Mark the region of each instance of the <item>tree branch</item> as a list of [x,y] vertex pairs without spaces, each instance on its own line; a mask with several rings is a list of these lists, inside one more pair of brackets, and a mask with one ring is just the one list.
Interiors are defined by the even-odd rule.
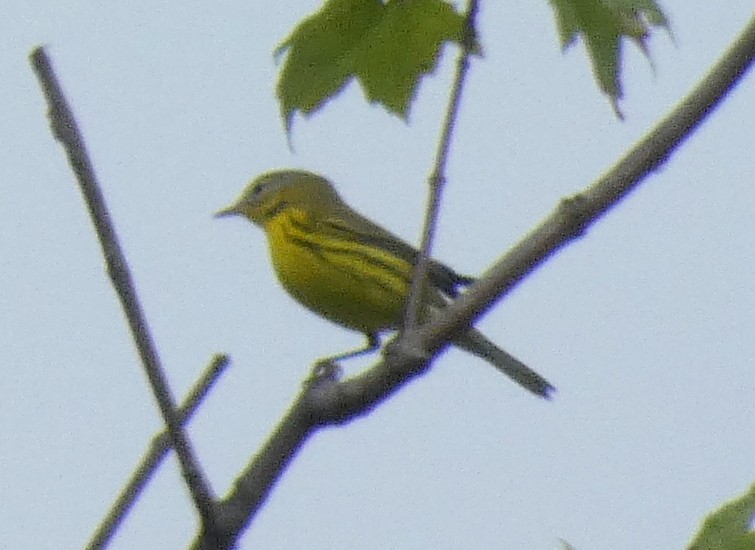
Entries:
[[[697,87],[660,123],[609,171],[581,193],[562,201],[553,214],[526,236],[485,273],[483,277],[433,321],[411,331],[408,335],[418,347],[398,345],[387,345],[384,359],[362,374],[340,382],[334,378],[309,382],[263,447],[254,457],[220,505],[220,517],[230,538],[220,548],[229,548],[259,511],[272,488],[308,437],[322,426],[344,423],[366,414],[414,377],[428,368],[429,361],[420,354],[412,354],[412,349],[427,350],[431,358],[445,348],[452,336],[470,325],[538,266],[571,240],[584,234],[587,228],[636,187],[644,177],[661,165],[735,86],[750,66],[755,56],[755,18],[753,18],[733,45]],[[193,548],[207,548],[205,534],[200,532]]]
[[[86,546],[86,550],[98,550],[107,546],[118,528],[169,451],[172,447],[170,436],[165,430],[154,436],[149,449],[135,469],[133,474],[120,493]],[[178,411],[179,421],[183,427],[189,422],[204,399],[226,369],[230,363],[227,355],[216,355],[207,368],[188,393]]]
[[607,172],[582,192],[562,201],[552,214],[526,236],[484,274],[480,280],[451,305],[444,319],[423,331],[431,350],[443,344],[449,333],[470,325],[518,284],[522,279],[572,239],[582,235],[588,227],[615,206],[641,183],[646,176],[666,162],[692,132],[735,87],[751,66],[755,57],[755,17],[753,17],[733,44],[695,88],[658,124]]
[[144,368],[181,465],[181,471],[204,523],[210,530],[215,521],[212,492],[199,466],[192,449],[182,429],[173,398],[134,286],[130,271],[119,243],[80,131],[43,47],[37,47],[31,53],[30,60],[48,104],[52,133],[64,148],[79,185],[102,249],[109,275],[120,301]]
[[432,248],[439,215],[442,194],[446,179],[445,174],[452,137],[458,115],[463,89],[469,69],[469,59],[475,49],[476,39],[476,17],[478,9],[478,0],[470,0],[464,19],[462,50],[459,55],[454,81],[435,160],[433,171],[429,178],[428,200],[418,258],[414,271],[406,308],[404,330],[410,330],[416,326],[419,315],[421,300],[429,266]]

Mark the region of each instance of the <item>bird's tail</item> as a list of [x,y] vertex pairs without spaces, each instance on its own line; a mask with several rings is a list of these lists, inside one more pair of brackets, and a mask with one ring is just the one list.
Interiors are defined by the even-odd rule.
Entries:
[[546,398],[550,398],[551,394],[555,389],[546,379],[504,350],[498,347],[484,335],[473,327],[464,335],[454,340],[455,345],[487,361],[525,388],[537,395]]

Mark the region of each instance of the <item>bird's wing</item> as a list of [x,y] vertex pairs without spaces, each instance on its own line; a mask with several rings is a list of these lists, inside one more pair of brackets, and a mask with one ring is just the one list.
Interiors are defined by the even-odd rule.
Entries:
[[[365,244],[377,247],[386,250],[414,266],[417,262],[419,254],[417,250],[399,237],[350,209],[338,210],[338,215],[326,217],[320,221],[329,230],[345,238],[353,239]],[[433,285],[449,297],[454,297],[458,296],[460,286],[466,286],[474,282],[474,278],[459,274],[449,267],[435,260],[430,260],[429,277]]]

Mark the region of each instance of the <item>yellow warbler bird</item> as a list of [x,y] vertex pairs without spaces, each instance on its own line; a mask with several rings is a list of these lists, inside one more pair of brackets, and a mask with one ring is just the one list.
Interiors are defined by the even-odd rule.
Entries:
[[[414,247],[356,212],[343,201],[329,181],[313,172],[280,169],[263,174],[249,184],[235,203],[217,213],[216,217],[241,215],[262,228],[267,236],[273,266],[280,282],[295,299],[314,312],[342,326],[363,333],[368,339],[367,346],[326,359],[334,361],[373,351],[380,346],[379,333],[400,329],[418,253]],[[472,328],[453,340],[453,344],[484,359],[530,391],[547,398],[553,388],[543,377],[497,346],[476,329]],[[471,283],[473,279],[462,276],[443,264],[433,261],[430,265],[420,316],[426,320],[458,294],[458,287]]]

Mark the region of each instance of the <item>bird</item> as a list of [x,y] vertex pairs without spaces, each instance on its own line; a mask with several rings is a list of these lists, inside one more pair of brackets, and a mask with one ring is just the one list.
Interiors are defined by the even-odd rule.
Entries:
[[[365,346],[320,360],[333,363],[377,350],[381,344],[381,334],[401,328],[414,270],[420,254],[416,248],[355,210],[343,200],[331,182],[321,175],[303,170],[279,169],[266,172],[251,180],[236,201],[216,213],[214,217],[241,216],[262,229],[266,234],[272,265],[279,281],[286,291],[303,306],[334,323],[363,334],[366,338]],[[546,379],[494,343],[476,328],[471,327],[452,339],[452,344],[485,360],[535,395],[549,399],[554,388]],[[459,290],[475,281],[434,260],[430,260],[427,280],[420,304],[420,322],[429,319],[459,295]]]

